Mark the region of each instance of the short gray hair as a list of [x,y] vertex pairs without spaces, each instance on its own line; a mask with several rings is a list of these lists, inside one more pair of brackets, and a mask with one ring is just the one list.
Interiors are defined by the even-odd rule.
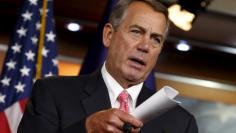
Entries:
[[115,5],[109,18],[109,23],[111,23],[114,28],[117,28],[120,24],[124,16],[124,15],[130,4],[137,1],[138,2],[143,2],[150,6],[151,7],[156,11],[161,13],[165,16],[166,22],[166,34],[167,34],[169,27],[169,22],[170,24],[169,20],[170,21],[168,17],[168,11],[167,9],[163,4],[156,0],[118,0],[117,4]]

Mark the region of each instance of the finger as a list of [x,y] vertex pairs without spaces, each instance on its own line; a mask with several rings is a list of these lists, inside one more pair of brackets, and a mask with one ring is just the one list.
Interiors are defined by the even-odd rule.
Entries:
[[139,132],[141,128],[132,128],[131,132],[134,133],[138,133]]
[[110,125],[108,124],[105,129],[107,131],[105,132],[114,133],[123,133],[123,131],[112,125]]
[[122,130],[122,127],[124,123],[117,115],[114,115],[114,116],[110,118],[107,122],[108,124],[112,125],[121,130]]
[[142,127],[143,123],[142,122],[131,115],[120,110],[115,110],[115,112],[114,112],[119,118],[119,119],[125,123],[129,123],[135,127],[139,128]]

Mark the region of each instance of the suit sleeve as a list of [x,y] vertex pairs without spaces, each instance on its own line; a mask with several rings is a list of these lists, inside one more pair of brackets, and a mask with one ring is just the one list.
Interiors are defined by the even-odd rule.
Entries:
[[18,128],[18,133],[55,133],[58,131],[59,119],[56,104],[51,92],[50,93],[50,88],[48,88],[41,80],[37,80],[35,84],[32,91],[31,97],[28,102],[22,119]]
[[196,121],[194,117],[192,116],[188,124],[188,125],[187,129],[185,133],[198,133],[198,129]]

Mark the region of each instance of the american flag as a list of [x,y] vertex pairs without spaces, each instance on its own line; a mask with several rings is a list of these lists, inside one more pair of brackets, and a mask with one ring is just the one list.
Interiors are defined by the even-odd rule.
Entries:
[[9,45],[0,79],[0,133],[16,133],[17,128],[23,113],[26,101],[30,95],[32,86],[35,80],[36,71],[39,70],[39,77],[44,77],[48,76],[57,75],[58,70],[57,66],[56,51],[55,36],[56,38],[53,16],[53,0],[25,0],[16,25],[16,29],[13,37]]

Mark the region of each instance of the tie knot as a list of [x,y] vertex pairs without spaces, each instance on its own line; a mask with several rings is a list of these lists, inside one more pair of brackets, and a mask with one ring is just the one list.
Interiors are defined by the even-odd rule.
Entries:
[[124,90],[124,91],[121,92],[118,98],[119,102],[128,102],[128,98],[129,96],[128,92]]

